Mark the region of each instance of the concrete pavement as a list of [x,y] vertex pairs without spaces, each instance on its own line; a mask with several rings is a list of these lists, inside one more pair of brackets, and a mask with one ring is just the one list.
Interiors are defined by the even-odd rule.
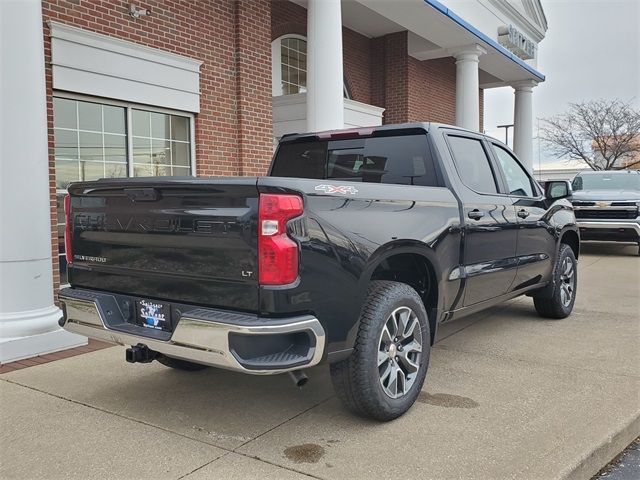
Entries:
[[440,328],[421,399],[404,417],[384,425],[354,417],[344,410],[333,394],[326,367],[309,371],[310,383],[297,391],[286,376],[270,378],[254,377],[211,369],[199,372],[175,372],[158,364],[134,365],[124,363],[124,348],[116,347],[0,375],[0,478],[155,478],[220,479],[369,478],[378,477],[518,479],[590,478],[640,433],[640,257],[634,256],[638,248],[613,245],[588,245],[580,261],[578,300],[573,316],[560,322],[538,319],[530,299],[523,298]]

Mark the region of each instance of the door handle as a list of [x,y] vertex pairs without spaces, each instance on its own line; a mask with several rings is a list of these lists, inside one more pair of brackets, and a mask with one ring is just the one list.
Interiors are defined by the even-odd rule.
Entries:
[[529,212],[523,209],[522,209],[517,212],[517,216],[523,219],[527,218],[530,214]]
[[477,209],[475,209],[468,212],[468,216],[470,219],[477,220],[481,219],[485,214],[486,213]]

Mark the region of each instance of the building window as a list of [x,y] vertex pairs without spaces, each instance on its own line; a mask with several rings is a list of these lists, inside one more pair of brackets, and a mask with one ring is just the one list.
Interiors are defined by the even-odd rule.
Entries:
[[281,49],[280,55],[281,77],[281,87],[284,95],[291,94],[302,93],[306,92],[306,65],[306,40],[298,38],[287,37],[280,39]]
[[66,262],[64,247],[64,215],[63,200],[69,182],[133,176],[186,176],[192,173],[194,145],[192,139],[193,115],[121,103],[104,103],[76,98],[54,97],[54,148],[58,213],[59,259],[61,284],[67,283]]
[[190,147],[188,118],[179,116],[133,109],[132,114],[133,146],[133,176],[184,176],[190,174]]
[[54,98],[54,131],[56,174],[56,187],[64,190],[70,181],[87,180],[108,177],[120,177],[127,176],[126,126],[126,109],[122,107],[58,98]]
[[[307,89],[307,42],[304,36],[290,34],[280,37],[272,42],[272,92],[273,96],[278,96],[302,93],[306,93]],[[349,91],[345,81],[344,86],[344,98],[350,98]]]

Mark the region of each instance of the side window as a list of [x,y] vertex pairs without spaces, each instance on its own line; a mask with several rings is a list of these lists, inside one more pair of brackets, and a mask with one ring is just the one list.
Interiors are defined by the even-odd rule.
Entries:
[[489,159],[481,141],[477,139],[457,136],[449,135],[448,138],[457,170],[463,182],[472,189],[480,193],[497,193],[497,188],[495,178],[489,162]]
[[277,177],[307,178],[312,179],[322,179],[326,178],[326,170],[327,142],[314,142],[286,143],[280,144],[274,159],[270,175]]
[[510,195],[534,197],[535,196],[531,180],[529,176],[513,156],[506,150],[498,145],[492,144],[493,149],[504,173],[509,191]]
[[576,176],[572,182],[572,189],[575,191],[582,190],[583,188],[583,182],[582,177],[578,175],[579,176]]

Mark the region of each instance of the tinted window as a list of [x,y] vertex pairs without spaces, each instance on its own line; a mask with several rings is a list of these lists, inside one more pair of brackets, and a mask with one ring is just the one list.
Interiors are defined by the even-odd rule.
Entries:
[[492,193],[497,193],[497,189],[495,179],[488,158],[481,141],[471,138],[453,136],[449,136],[449,142],[458,172],[463,182],[469,187],[477,192]]
[[337,179],[360,182],[433,186],[438,185],[432,160],[425,135],[406,135],[402,136],[376,137],[338,140],[308,141],[282,144],[278,149],[271,174],[273,176],[324,179]]
[[492,145],[505,176],[508,188],[511,195],[534,197],[533,188],[529,177],[525,171],[511,154],[503,148],[494,144]]

